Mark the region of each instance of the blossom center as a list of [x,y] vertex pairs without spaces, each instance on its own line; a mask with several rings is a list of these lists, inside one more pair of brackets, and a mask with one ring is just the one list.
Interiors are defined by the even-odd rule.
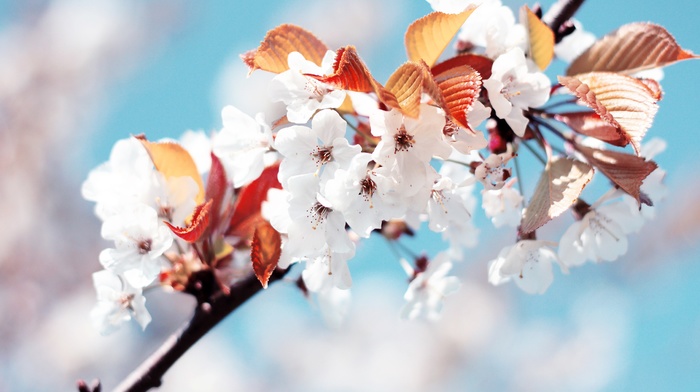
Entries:
[[516,84],[513,76],[508,76],[504,82],[503,81],[504,87],[499,91],[506,99],[511,100],[513,97],[521,95],[522,93],[518,88]]
[[394,137],[395,143],[395,153],[402,151],[407,151],[414,145],[415,141],[412,135],[407,132],[404,125],[402,125]]
[[310,100],[314,99],[319,102],[322,102],[324,96],[330,92],[331,90],[320,82],[314,79],[309,79],[307,84],[305,84],[304,89],[310,94],[308,98]]
[[312,158],[316,163],[317,166],[321,166],[329,162],[333,159],[332,151],[334,146],[316,146],[314,150],[311,154]]
[[308,211],[309,213],[308,218],[310,218],[312,223],[312,229],[316,229],[327,217],[333,210],[330,208],[325,206],[319,202],[316,202]]
[[152,239],[148,238],[150,239],[140,240],[139,240],[137,244],[138,249],[138,253],[144,255],[144,254],[148,254],[151,250],[152,244]]
[[447,119],[445,125],[443,129],[443,133],[447,138],[451,138],[458,133],[459,129],[459,128],[452,120],[448,119]]
[[376,182],[371,179],[368,174],[360,183],[360,190],[359,195],[362,195],[366,201],[370,201],[373,195],[377,188]]

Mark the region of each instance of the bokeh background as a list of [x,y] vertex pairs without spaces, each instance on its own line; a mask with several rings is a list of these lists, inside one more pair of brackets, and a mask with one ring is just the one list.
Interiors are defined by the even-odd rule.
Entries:
[[[107,159],[113,142],[133,134],[177,138],[187,129],[211,131],[220,128],[220,109],[230,103],[249,113],[277,110],[265,104],[265,87],[270,76],[259,72],[250,77],[237,55],[256,46],[268,30],[286,21],[304,26],[334,48],[353,43],[380,82],[405,60],[402,35],[410,22],[431,11],[424,0],[319,0],[269,1],[0,0],[0,353],[0,391],[74,390],[75,380],[99,377],[109,391],[189,316],[194,302],[184,295],[156,292],[148,294],[148,306],[154,320],[144,332],[132,323],[104,338],[91,327],[89,313],[95,300],[90,274],[100,268],[97,253],[108,244],[101,237],[91,204],[80,198],[80,186],[90,169]],[[555,280],[546,295],[528,296],[512,285],[493,287],[486,282],[486,266],[502,246],[514,241],[512,230],[497,230],[479,213],[475,218],[481,229],[481,243],[454,272],[464,281],[460,291],[447,299],[442,320],[436,323],[401,321],[398,316],[406,286],[405,274],[383,240],[376,238],[360,246],[350,265],[354,277],[352,307],[346,323],[336,330],[325,326],[315,304],[307,302],[291,283],[277,283],[242,307],[204,338],[167,373],[161,390],[418,391],[430,390],[543,391],[700,390],[700,242],[698,92],[699,62],[687,62],[668,67],[662,85],[666,93],[648,137],[658,136],[668,140],[668,150],[656,159],[667,172],[668,198],[657,207],[657,219],[631,238],[629,253],[615,262],[574,268],[568,276],[555,271]],[[697,1],[588,1],[577,15],[586,29],[600,36],[627,22],[652,21],[667,27],[685,48],[700,53]],[[424,230],[407,246],[434,255],[444,246],[437,235]],[[571,220],[550,224],[549,233],[560,232]],[[522,179],[534,185],[536,173]]]

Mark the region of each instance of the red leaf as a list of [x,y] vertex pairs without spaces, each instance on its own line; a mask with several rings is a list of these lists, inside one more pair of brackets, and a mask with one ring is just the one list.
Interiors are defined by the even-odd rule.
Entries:
[[334,65],[334,70],[333,74],[322,76],[307,74],[306,76],[312,77],[318,80],[343,90],[361,92],[375,92],[381,102],[392,108],[400,108],[399,104],[396,97],[375,80],[359,56],[354,46],[347,46],[342,48],[338,49]]
[[207,182],[206,191],[206,201],[212,201],[211,211],[213,213],[210,219],[210,227],[216,230],[220,216],[221,206],[228,187],[228,183],[225,170],[218,157],[213,153],[211,153],[211,158],[212,162]]
[[266,221],[262,221],[254,230],[251,248],[251,260],[254,272],[264,288],[267,288],[268,282],[271,275],[277,266],[281,252],[281,235]]
[[633,197],[640,203],[640,188],[645,178],[658,167],[653,161],[649,161],[637,156],[614,151],[603,150],[587,147],[580,145],[576,145],[576,149],[584,156],[589,163],[597,168],[621,189]]
[[637,154],[639,154],[641,141],[651,124],[658,109],[655,98],[656,94],[644,83],[634,78],[621,74],[605,72],[593,72],[569,77],[559,76],[560,83],[566,87],[584,104],[592,108],[600,117],[611,125],[620,129]]
[[191,218],[191,222],[188,226],[183,228],[175,226],[164,220],[164,222],[171,230],[175,234],[179,237],[188,242],[191,243],[197,242],[209,225],[210,217],[210,211],[212,204],[212,200],[209,201],[196,207]]
[[649,23],[632,23],[623,26],[599,40],[572,62],[566,73],[568,75],[574,75],[587,72],[598,71],[618,72],[628,74],[632,74],[642,70],[666,66],[681,60],[699,58],[692,53],[681,48],[671,34],[661,26]]
[[541,176],[531,200],[524,214],[520,228],[523,234],[529,233],[534,231],[562,213],[574,203],[593,176],[593,168],[587,164],[577,160],[562,158],[556,158],[549,162]]
[[255,228],[263,219],[261,215],[261,209],[262,203],[267,199],[267,193],[270,188],[276,188],[281,189],[282,187],[277,178],[279,168],[279,164],[265,168],[260,177],[241,189],[236,201],[233,214],[228,228],[227,235],[235,236],[240,238],[245,241],[251,238],[254,232]]
[[491,69],[493,64],[493,60],[484,56],[473,54],[462,54],[447,60],[432,67],[431,72],[435,75],[439,74],[449,69],[465,65],[469,66],[478,72],[481,76],[482,80],[490,78],[491,74]]
[[556,114],[553,118],[568,125],[571,129],[580,134],[601,140],[616,146],[625,146],[629,143],[628,138],[620,129],[602,118],[594,112],[574,112],[572,113],[566,113]]
[[434,75],[434,79],[438,86],[444,99],[445,105],[443,108],[458,125],[466,129],[471,129],[467,120],[467,114],[469,109],[480,94],[482,82],[479,73],[472,68],[466,65],[462,65],[447,69]]
[[448,14],[437,12],[431,13],[413,22],[406,31],[404,40],[409,60],[416,62],[423,61],[430,66],[434,65],[440,55],[458,32],[467,19],[477,7],[469,6],[466,10],[458,14]]
[[280,73],[289,69],[288,64],[288,56],[292,51],[300,52],[306,60],[311,61],[320,66],[323,58],[328,49],[325,44],[308,31],[298,26],[289,24],[283,24],[269,31],[264,38],[259,47],[240,56],[251,72],[260,69],[275,73]]

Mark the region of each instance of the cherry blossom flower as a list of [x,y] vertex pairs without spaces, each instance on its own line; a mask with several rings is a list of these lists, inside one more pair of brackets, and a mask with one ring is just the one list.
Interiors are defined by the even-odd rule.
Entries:
[[282,250],[282,259],[293,260],[297,258],[309,258],[321,255],[327,244],[335,252],[342,253],[349,252],[353,246],[345,229],[345,220],[341,212],[334,209],[328,200],[319,193],[319,178],[312,174],[294,176],[288,180],[289,202],[289,224],[286,230],[280,230],[288,235],[288,239]]
[[504,186],[506,182],[511,176],[511,169],[503,166],[516,155],[509,148],[505,153],[489,155],[483,162],[476,167],[474,174],[477,180],[483,184],[486,190],[495,190],[500,189]]
[[299,125],[286,128],[279,131],[275,140],[275,147],[284,157],[280,165],[278,177],[283,186],[287,184],[289,178],[296,175],[312,173],[326,179],[331,178],[337,168],[347,168],[353,156],[357,155],[361,150],[360,145],[350,145],[345,136],[347,123],[343,120],[337,112],[330,110],[322,110],[313,117],[311,128]]
[[[605,261],[613,261],[627,252],[628,245],[627,236],[622,227],[612,219],[599,211],[591,209],[581,220],[573,223],[564,233],[559,244],[558,255],[561,262],[569,267],[581,265],[588,260],[596,262]],[[618,205],[616,208],[622,207]]]
[[407,196],[411,196],[423,190],[429,190],[433,183],[429,178],[430,174],[429,162],[433,156],[447,158],[450,154],[452,149],[444,140],[442,136],[446,121],[445,117],[441,110],[426,104],[422,104],[419,120],[404,117],[398,110],[386,111],[376,111],[369,117],[373,135],[381,138],[372,155],[374,160],[381,165],[391,168],[399,185],[398,192]]
[[494,285],[503,284],[513,279],[520,289],[530,294],[541,294],[545,292],[553,281],[552,263],[558,263],[566,273],[565,267],[560,263],[555,252],[549,246],[550,242],[535,240],[520,240],[514,245],[503,248],[496,259],[489,262],[488,281]]
[[513,48],[498,57],[493,64],[491,77],[482,83],[488,92],[490,102],[498,117],[504,119],[516,134],[522,138],[529,120],[524,116],[523,111],[531,107],[537,107],[546,103],[549,98],[551,84],[548,78],[542,73],[535,70],[535,66],[525,58],[523,50],[519,48]]
[[144,330],[150,322],[151,317],[145,306],[145,298],[143,297],[141,289],[132,286],[119,276],[108,270],[102,270],[93,274],[93,281],[97,296],[98,302],[91,312],[91,318],[93,323],[100,333],[104,335],[114,332],[121,326],[121,324],[134,318]]
[[513,187],[515,183],[516,179],[512,178],[500,189],[491,189],[482,191],[482,207],[487,217],[490,217],[493,224],[497,228],[506,225],[512,227],[517,227],[520,223],[522,218],[523,202],[523,197],[518,190]]
[[452,276],[447,276],[452,267],[449,257],[447,252],[440,252],[433,260],[428,262],[427,268],[423,271],[414,270],[405,259],[401,259],[401,263],[409,277],[412,279],[404,296],[406,303],[401,311],[401,317],[407,319],[424,318],[433,321],[438,319],[441,313],[443,298],[455,292],[459,289],[460,285],[459,278]]
[[[584,30],[582,25],[577,19],[570,19],[573,21],[575,28],[573,32],[563,38],[560,42],[555,45],[554,50],[556,57],[567,63],[570,63],[577,58],[593,44],[596,40],[595,35]],[[543,16],[543,21],[548,21],[548,14],[556,8],[552,7],[548,13]]]
[[288,64],[290,69],[275,76],[270,83],[272,101],[282,101],[287,107],[287,119],[291,122],[301,124],[306,123],[318,109],[338,108],[343,102],[346,96],[345,92],[341,90],[335,90],[330,86],[304,74],[322,75],[332,74],[335,57],[335,52],[328,51],[324,57],[320,67],[312,62],[305,59],[300,52],[291,52],[288,57]]
[[156,279],[161,270],[162,264],[160,259],[162,254],[170,247],[173,241],[173,235],[165,225],[160,224],[157,212],[152,208],[142,204],[135,204],[121,214],[115,215],[104,221],[102,228],[102,238],[115,241],[115,248],[107,248],[100,253],[99,260],[105,268],[117,274],[123,274],[129,284],[135,287],[144,287]]
[[109,160],[91,171],[82,186],[81,191],[84,198],[95,203],[95,213],[102,221],[119,212],[123,206],[139,202],[147,202],[144,197],[150,190],[152,186],[152,174],[154,170],[152,161],[147,152],[139,140],[132,138],[128,138],[117,141],[112,149]]
[[[448,161],[443,162],[439,174],[450,179],[455,184],[452,197],[459,197],[461,204],[471,216],[471,212],[474,211],[477,201],[473,193],[474,187],[476,180],[474,176],[464,164],[460,164],[455,162],[469,162],[474,160],[477,156],[470,156],[454,151]],[[449,224],[449,230],[442,231],[442,237],[450,243],[450,251],[454,259],[462,257],[462,248],[471,248],[477,245],[479,231],[474,224],[472,219],[452,219]]]
[[227,172],[227,176],[233,181],[234,187],[242,187],[260,176],[266,165],[271,163],[266,156],[272,144],[272,135],[270,127],[266,123],[261,113],[254,119],[233,106],[225,106],[222,111],[223,129],[213,137],[212,144],[214,153],[219,157]]
[[351,288],[352,280],[348,266],[347,261],[355,255],[354,245],[348,252],[338,252],[332,251],[330,247],[326,247],[319,256],[311,258],[306,261],[306,268],[302,273],[302,277],[305,285],[310,292],[320,292],[327,286],[331,286],[345,290]]
[[372,230],[380,228],[383,221],[401,217],[407,207],[401,203],[401,199],[393,191],[397,186],[395,179],[391,175],[386,167],[375,168],[370,153],[360,153],[354,156],[347,170],[340,169],[335,172],[335,177],[326,183],[324,193],[330,202],[342,213],[350,227],[359,235],[368,238]]
[[495,59],[502,54],[513,48],[525,49],[527,42],[527,35],[525,27],[523,25],[516,23],[513,11],[507,6],[503,5],[500,0],[484,0],[480,6],[472,13],[463,26],[458,36],[459,41],[471,46],[478,46],[484,48],[486,56]]
[[452,227],[453,223],[467,222],[471,219],[471,215],[462,199],[457,192],[457,187],[450,178],[442,176],[434,185],[432,189],[430,198],[427,205],[427,212],[429,219],[429,228],[436,232],[442,232]]

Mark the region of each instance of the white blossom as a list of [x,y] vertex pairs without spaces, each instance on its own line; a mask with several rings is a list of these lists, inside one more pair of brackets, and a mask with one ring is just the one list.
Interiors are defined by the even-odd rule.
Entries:
[[556,253],[550,248],[548,242],[536,240],[520,240],[514,245],[503,248],[496,259],[489,262],[489,282],[495,285],[499,285],[514,280],[518,287],[530,294],[541,294],[545,292],[553,281],[552,263],[559,263]]
[[500,0],[484,0],[480,6],[472,13],[463,26],[458,36],[460,41],[484,48],[485,54],[489,57],[495,59],[502,54],[513,48],[525,50],[527,42],[527,32],[523,25],[516,23],[515,17],[512,10],[507,6],[503,5]]
[[482,83],[488,92],[490,102],[498,117],[504,119],[512,129],[516,135],[523,137],[529,120],[524,116],[523,111],[531,107],[537,107],[546,103],[549,98],[551,85],[549,79],[542,73],[535,69],[534,65],[526,59],[523,50],[519,48],[514,48],[496,58],[493,64],[491,77]]
[[486,189],[482,191],[482,207],[487,217],[491,218],[493,224],[496,228],[504,226],[517,227],[520,223],[522,218],[523,204],[523,197],[518,190],[513,187],[516,179],[512,179],[500,189]]
[[222,115],[223,129],[213,137],[212,144],[214,153],[219,157],[227,172],[227,176],[233,181],[234,187],[241,187],[251,182],[260,176],[267,163],[266,156],[272,144],[272,133],[262,114],[258,114],[255,119],[232,106],[227,106],[222,109]]
[[451,269],[452,265],[446,252],[442,252],[429,262],[425,271],[420,272],[416,271],[410,266],[406,260],[401,260],[402,265],[407,273],[412,279],[404,296],[406,303],[401,311],[401,317],[407,319],[425,318],[432,321],[437,320],[440,316],[444,297],[453,293],[459,289],[460,285],[459,278],[452,276],[447,276]]
[[161,256],[171,245],[173,241],[173,236],[169,229],[160,223],[156,211],[152,208],[142,204],[135,204],[122,213],[108,218],[103,224],[101,233],[103,238],[114,241],[115,247],[103,250],[99,256],[100,263],[107,269],[117,274],[122,274],[130,285],[137,287],[145,287],[158,277],[162,267]]
[[[627,252],[628,244],[626,233],[621,226],[605,214],[592,208],[581,220],[573,223],[564,233],[559,244],[558,255],[561,262],[567,266],[578,266],[588,260],[596,262],[605,261],[613,261]],[[626,207],[618,204],[615,208]]]
[[397,187],[396,181],[386,167],[375,168],[370,153],[360,153],[354,156],[347,170],[340,169],[335,172],[335,177],[326,183],[324,193],[330,202],[342,213],[350,227],[359,235],[368,238],[372,230],[380,228],[383,221],[401,217],[406,209],[398,195],[394,191]]
[[285,186],[289,178],[296,175],[312,173],[326,179],[332,178],[334,171],[339,168],[347,168],[353,156],[357,155],[362,148],[358,145],[350,145],[345,136],[347,123],[343,120],[337,112],[330,110],[322,110],[313,117],[311,128],[299,125],[288,127],[279,131],[275,140],[275,147],[284,157],[280,164],[278,179]]
[[140,288],[133,287],[119,276],[108,270],[103,270],[93,274],[93,281],[97,296],[97,303],[91,312],[91,318],[94,326],[104,335],[114,332],[125,322],[134,318],[144,330],[151,320],[150,315],[145,307],[145,299]]

